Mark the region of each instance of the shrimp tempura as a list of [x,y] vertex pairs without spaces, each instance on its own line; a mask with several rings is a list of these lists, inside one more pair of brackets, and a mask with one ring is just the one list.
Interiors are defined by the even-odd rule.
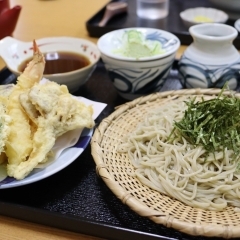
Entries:
[[14,88],[9,97],[9,100],[7,106],[6,113],[11,117],[12,121],[10,124],[10,133],[9,133],[5,151],[8,159],[7,170],[9,176],[13,176],[15,169],[21,162],[26,161],[32,150],[32,140],[33,134],[32,132],[33,128],[26,113],[23,110],[21,105],[19,101],[19,95],[27,91],[35,84],[39,82],[42,78],[45,65],[45,60],[43,54],[39,50],[35,41],[34,40],[33,45],[34,54],[32,61],[30,61],[22,74],[17,78],[17,83]]

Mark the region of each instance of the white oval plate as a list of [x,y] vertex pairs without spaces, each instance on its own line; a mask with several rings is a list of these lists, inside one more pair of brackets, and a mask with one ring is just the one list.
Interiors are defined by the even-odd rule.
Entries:
[[[90,140],[93,133],[93,129],[85,129],[81,132],[79,132],[79,138],[76,144],[75,145],[64,150],[56,160],[51,162],[46,167],[42,168],[35,168],[25,179],[21,180],[15,180],[17,179],[11,177],[7,177],[4,179],[0,181],[0,189],[3,189],[16,187],[25,185],[44,179],[54,174],[63,169],[73,162],[84,151],[88,145]],[[2,168],[0,168],[0,175],[2,174],[6,174],[6,170],[2,165]],[[73,131],[77,131],[79,130],[75,130]]]

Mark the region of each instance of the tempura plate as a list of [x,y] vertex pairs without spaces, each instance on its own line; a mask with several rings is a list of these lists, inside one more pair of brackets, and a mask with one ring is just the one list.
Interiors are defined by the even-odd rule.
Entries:
[[[46,178],[58,172],[66,167],[79,157],[79,156],[86,148],[91,138],[93,133],[93,129],[77,129],[67,132],[61,136],[57,139],[55,145],[52,150],[54,154],[52,158],[47,162],[43,164],[38,165],[27,177],[21,180],[17,180],[11,177],[7,177],[6,169],[6,165],[0,165],[0,189],[11,188],[21,186],[35,182]],[[103,110],[107,104],[98,102],[92,101],[86,98],[73,96],[73,97],[82,102],[93,107],[93,119],[95,120]]]
[[[81,135],[79,135],[79,138],[76,144],[73,146],[64,150],[56,160],[51,162],[49,165],[43,168],[35,168],[31,173],[31,174],[24,179],[22,180],[17,180],[11,177],[7,177],[1,181],[0,182],[0,189],[12,188],[15,187],[22,186],[28,184],[33,183],[46,178],[58,172],[66,167],[79,157],[81,154],[86,148],[91,138],[93,131],[93,129],[84,129]],[[2,171],[6,171],[2,166]]]
[[[183,89],[185,90],[169,91],[152,94],[148,96],[139,98],[118,107],[111,115],[104,119],[94,133],[91,142],[92,155],[96,164],[97,173],[111,190],[122,202],[130,207],[134,211],[140,215],[149,218],[156,223],[195,236],[221,237],[226,238],[235,238],[240,237],[240,212],[236,212],[233,207],[228,207],[223,211],[209,211],[191,207],[149,188],[141,183],[137,178],[133,177],[128,174],[133,168],[127,154],[117,153],[117,146],[121,143],[121,139],[127,134],[132,132],[136,127],[138,123],[142,120],[150,108],[156,108],[160,105],[166,103],[170,97],[174,97],[177,102],[179,96],[186,96],[201,95],[212,98],[220,93],[221,89]],[[240,98],[240,93],[235,95]],[[230,94],[228,91],[223,94]]]

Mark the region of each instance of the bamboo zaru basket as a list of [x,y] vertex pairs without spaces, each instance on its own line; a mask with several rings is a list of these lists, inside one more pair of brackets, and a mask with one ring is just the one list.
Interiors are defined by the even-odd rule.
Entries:
[[[101,122],[99,126],[94,133],[91,142],[92,155],[96,164],[96,170],[98,174],[115,195],[125,204],[129,206],[132,210],[142,216],[147,217],[156,223],[195,236],[201,236],[229,238],[233,238],[240,237],[240,212],[235,211],[233,207],[228,207],[222,211],[210,211],[188,206],[179,201],[151,189],[143,184],[135,177],[130,176],[128,172],[134,169],[129,160],[128,155],[117,152],[117,147],[125,135],[133,131],[149,110],[155,108],[167,102],[169,98],[173,98],[177,101],[180,96],[204,96],[212,98],[216,96],[220,93],[221,89],[183,89],[185,90],[169,91],[153,94],[139,98],[117,107],[115,111]],[[240,93],[235,95],[240,98]],[[224,94],[230,94],[230,92],[224,92]]]

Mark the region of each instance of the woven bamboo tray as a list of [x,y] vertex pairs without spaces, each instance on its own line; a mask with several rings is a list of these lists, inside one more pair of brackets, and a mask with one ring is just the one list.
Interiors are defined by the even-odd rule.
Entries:
[[[150,108],[156,108],[167,101],[170,96],[175,97],[177,102],[178,96],[196,95],[213,96],[219,95],[220,89],[184,89],[186,90],[169,91],[152,94],[148,96],[139,98],[118,107],[113,113],[103,120],[99,126],[95,131],[91,141],[91,147],[92,155],[96,164],[96,170],[98,174],[104,181],[111,190],[122,202],[130,207],[134,211],[140,215],[148,218],[158,224],[162,224],[167,227],[195,236],[201,236],[229,238],[240,237],[240,213],[236,212],[233,207],[228,207],[223,211],[218,212],[203,210],[187,206],[179,201],[164,195],[142,184],[137,178],[129,176],[128,171],[133,168],[128,158],[127,154],[118,153],[116,149],[124,135],[132,132],[145,115]],[[235,95],[240,98],[240,93]],[[229,94],[227,91],[223,94]]]

